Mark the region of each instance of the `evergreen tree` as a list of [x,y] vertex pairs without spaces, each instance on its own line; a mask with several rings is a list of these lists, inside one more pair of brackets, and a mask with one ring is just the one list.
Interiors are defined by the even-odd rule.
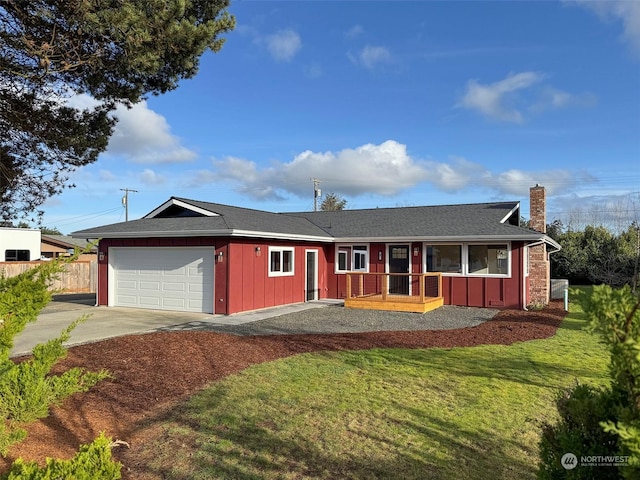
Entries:
[[[160,94],[176,88],[180,80],[193,77],[198,69],[200,56],[207,50],[219,51],[225,41],[218,36],[233,29],[236,20],[226,12],[230,0],[0,0],[0,160],[0,219],[7,221],[35,211],[46,199],[68,187],[69,174],[79,167],[94,162],[107,145],[116,123],[111,113],[119,104],[132,105],[148,94]],[[91,108],[73,108],[65,99],[77,94],[88,94],[101,103]]]
[[320,206],[320,210],[325,211],[336,211],[343,210],[346,206],[347,200],[343,198],[339,195],[332,192],[325,195]]

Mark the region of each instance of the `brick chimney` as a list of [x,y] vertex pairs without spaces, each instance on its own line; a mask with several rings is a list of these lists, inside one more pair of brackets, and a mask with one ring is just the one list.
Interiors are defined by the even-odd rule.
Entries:
[[[545,244],[529,247],[529,286],[528,305],[545,305],[549,303],[550,285],[550,264]],[[544,187],[537,184],[530,188],[530,228],[541,233],[546,233],[546,192]]]

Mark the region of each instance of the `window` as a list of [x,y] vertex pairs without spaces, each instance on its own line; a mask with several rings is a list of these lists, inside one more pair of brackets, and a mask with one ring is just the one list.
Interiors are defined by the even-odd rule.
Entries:
[[462,245],[450,245],[444,244],[442,245],[427,245],[426,254],[427,272],[436,272],[462,274]]
[[20,250],[12,249],[10,250],[5,250],[5,261],[30,261],[30,250]]
[[337,248],[337,253],[336,272],[359,271],[368,272],[368,246],[364,245],[339,245]]
[[468,245],[468,270],[470,275],[507,275],[509,272],[509,252],[508,245],[504,244],[499,244],[495,245]]
[[367,271],[367,247],[361,246],[353,246],[353,271]]
[[351,271],[351,247],[343,247],[338,247],[338,271]]
[[269,247],[270,259],[269,276],[289,276],[294,275],[294,248],[276,247]]

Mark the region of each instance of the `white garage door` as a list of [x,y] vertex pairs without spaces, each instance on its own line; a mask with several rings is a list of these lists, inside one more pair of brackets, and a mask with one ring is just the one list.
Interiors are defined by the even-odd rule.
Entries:
[[214,253],[213,247],[205,248],[171,248],[150,247],[146,248],[110,248],[110,259],[113,276],[110,305],[154,309],[213,313]]

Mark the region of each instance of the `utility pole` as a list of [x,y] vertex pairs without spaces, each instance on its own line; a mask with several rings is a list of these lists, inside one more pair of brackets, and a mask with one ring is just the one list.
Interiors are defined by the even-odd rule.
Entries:
[[128,207],[129,203],[128,200],[128,196],[129,192],[136,193],[138,193],[138,191],[133,189],[123,188],[124,189],[120,189],[120,190],[125,192],[125,194],[122,198],[122,202],[124,207],[125,207],[125,221],[128,222]]
[[321,196],[321,190],[319,187],[320,181],[321,180],[314,178],[309,179],[313,182],[314,194],[314,212],[317,211],[317,204],[318,198],[322,197]]

